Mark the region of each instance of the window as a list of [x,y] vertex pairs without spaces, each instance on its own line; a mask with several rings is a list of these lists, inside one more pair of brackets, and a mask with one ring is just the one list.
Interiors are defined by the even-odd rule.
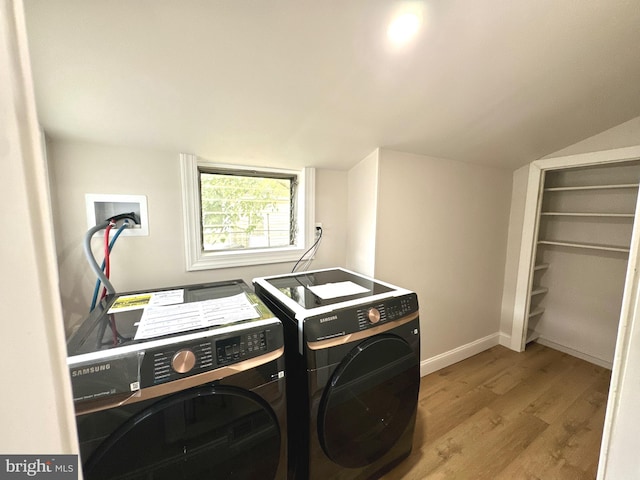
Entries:
[[299,171],[265,168],[244,167],[214,164],[184,153],[181,157],[187,270],[199,270],[248,265],[296,261],[313,242],[314,169],[304,169]]
[[294,201],[297,179],[295,175],[278,175],[260,172],[250,173],[217,169],[199,169],[202,240],[204,251],[274,247],[282,247],[294,245],[296,236],[294,210]]

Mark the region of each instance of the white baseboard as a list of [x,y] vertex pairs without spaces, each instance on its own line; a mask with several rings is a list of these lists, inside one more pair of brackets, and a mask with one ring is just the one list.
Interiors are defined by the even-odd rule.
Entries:
[[548,347],[562,352],[602,367],[611,370],[613,362],[601,359],[579,351],[575,350],[570,347],[565,346],[554,342],[547,339],[543,337],[539,337],[536,342]]
[[[507,348],[511,348],[511,336],[501,332],[495,333],[422,361],[420,364],[420,375],[424,376],[466,359],[499,344]],[[612,362],[601,359],[573,349],[541,337],[535,341],[546,346],[608,369],[612,369]]]
[[510,342],[510,337],[502,333],[498,332],[485,337],[422,361],[420,365],[420,371],[422,377],[477,354],[499,344],[508,347]]
[[498,333],[499,337],[499,344],[507,348],[512,349],[511,344],[511,335],[506,334],[501,332]]

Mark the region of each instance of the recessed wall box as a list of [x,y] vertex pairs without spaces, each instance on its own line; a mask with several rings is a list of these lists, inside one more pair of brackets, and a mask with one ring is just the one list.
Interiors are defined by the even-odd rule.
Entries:
[[[147,200],[145,195],[96,194],[85,194],[86,201],[87,223],[89,229],[109,218],[119,214],[134,212],[138,218],[140,223],[139,225],[132,225],[123,231],[121,235],[134,236],[149,236],[148,221]],[[115,234],[115,230],[112,230],[112,234]]]

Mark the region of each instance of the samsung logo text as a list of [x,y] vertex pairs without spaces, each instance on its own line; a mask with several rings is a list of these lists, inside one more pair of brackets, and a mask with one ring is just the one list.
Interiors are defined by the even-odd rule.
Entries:
[[94,374],[110,370],[110,363],[105,363],[107,364],[102,364],[84,368],[80,368],[72,371],[71,374],[72,377],[76,377],[86,375]]

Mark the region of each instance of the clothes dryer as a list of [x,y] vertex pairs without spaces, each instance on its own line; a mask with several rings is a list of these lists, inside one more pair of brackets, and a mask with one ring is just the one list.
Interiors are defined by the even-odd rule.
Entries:
[[[72,382],[83,473],[86,480],[144,479],[164,480],[217,478],[226,479],[286,479],[286,407],[284,349],[282,324],[241,280],[107,296],[68,342],[68,361]],[[143,338],[137,336],[144,327],[151,337]],[[151,317],[158,322],[150,327],[146,321]],[[181,331],[168,333],[177,323]]]
[[255,292],[283,322],[285,333],[288,407],[289,471],[291,479],[354,479],[377,478],[408,456],[412,448],[420,379],[419,369],[420,347],[418,299],[413,292],[342,269],[327,269],[295,274],[254,279]]

